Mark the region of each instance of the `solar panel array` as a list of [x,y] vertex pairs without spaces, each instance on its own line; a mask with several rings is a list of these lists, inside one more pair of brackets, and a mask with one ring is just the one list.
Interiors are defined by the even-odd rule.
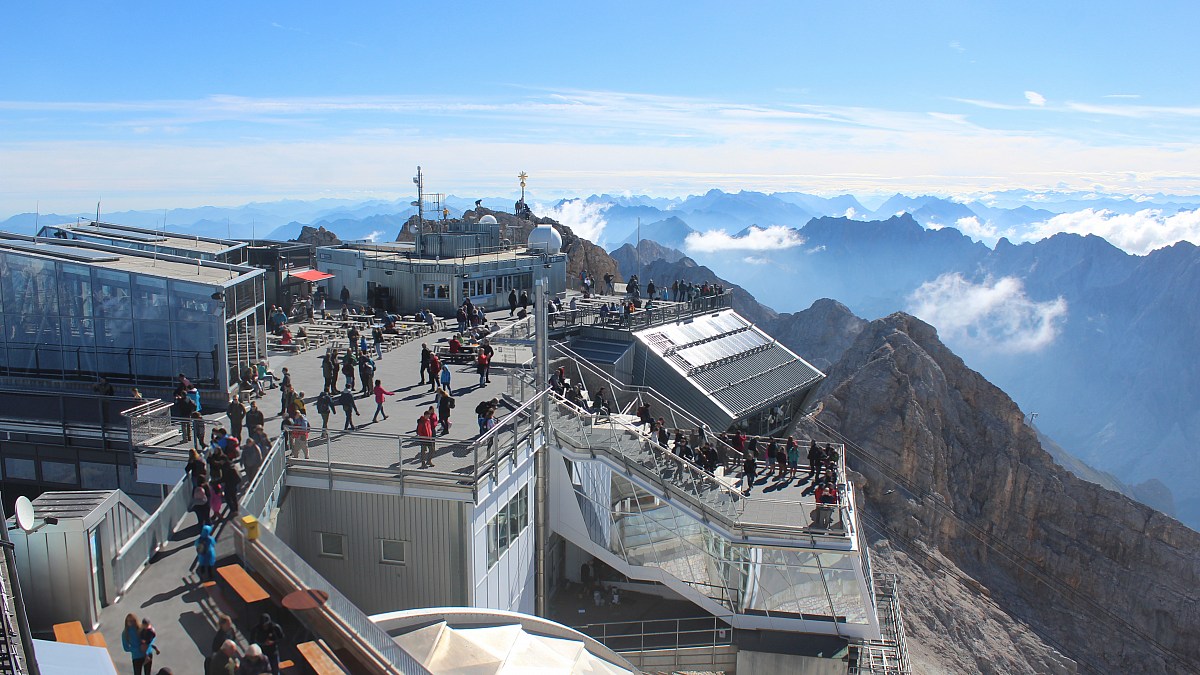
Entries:
[[659,326],[639,333],[638,337],[656,353],[672,364],[692,383],[736,415],[750,411],[815,382],[821,377],[820,372],[772,339],[734,312],[726,311],[718,314],[697,317],[690,322]]

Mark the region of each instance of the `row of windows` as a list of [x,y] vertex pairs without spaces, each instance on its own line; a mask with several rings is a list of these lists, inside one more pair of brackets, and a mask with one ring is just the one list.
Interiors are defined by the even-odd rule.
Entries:
[[488,557],[487,564],[489,568],[496,564],[500,558],[528,525],[528,486],[523,486],[518,493],[501,508],[497,515],[488,522],[487,530],[488,542]]
[[463,297],[474,297],[497,294],[506,294],[511,290],[527,289],[531,287],[531,273],[519,274],[468,280],[463,282]]
[[60,484],[80,487],[84,489],[118,489],[118,467],[114,464],[81,461],[77,463],[26,458],[6,457],[3,462],[4,476],[5,480],[18,480]]
[[[400,565],[406,565],[407,541],[391,539],[378,539],[379,545],[377,562],[381,564]],[[319,532],[320,556],[339,559],[346,559],[346,535],[324,532]]]

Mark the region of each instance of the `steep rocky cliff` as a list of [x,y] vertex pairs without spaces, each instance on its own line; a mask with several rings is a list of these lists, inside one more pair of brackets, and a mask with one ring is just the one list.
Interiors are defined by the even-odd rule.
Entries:
[[335,233],[327,229],[323,226],[314,227],[306,225],[302,229],[295,241],[309,244],[317,246],[331,246],[340,244],[342,242]]
[[940,342],[933,327],[900,312],[868,324],[829,372],[818,394],[820,423],[835,429],[861,449],[847,454],[859,477],[864,526],[875,535],[880,566],[898,568],[912,581],[905,590],[917,652],[932,672],[1044,673],[1074,671],[1069,655],[1083,672],[1192,673],[1200,660],[1200,534],[1157,511],[1073,475],[1054,463],[1009,397],[969,368]]

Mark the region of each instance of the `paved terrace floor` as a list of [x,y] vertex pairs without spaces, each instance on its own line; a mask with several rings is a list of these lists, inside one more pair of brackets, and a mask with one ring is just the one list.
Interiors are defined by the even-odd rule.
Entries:
[[[402,459],[402,467],[415,469],[420,466],[414,436],[417,420],[425,410],[434,405],[435,392],[431,390],[427,380],[422,386],[419,368],[422,343],[432,350],[446,345],[455,330],[439,330],[414,339],[385,352],[381,360],[371,353],[376,365],[375,377],[394,396],[388,396],[384,408],[387,418],[372,419],[376,406],[373,395],[356,393],[356,404],[359,414],[354,417],[355,431],[344,431],[345,418],[339,405],[330,416],[327,433],[321,432],[321,419],[316,411],[315,400],[324,385],[320,359],[327,349],[336,348],[343,354],[349,344],[345,338],[293,355],[272,355],[271,368],[279,375],[285,366],[291,375],[294,387],[304,394],[307,410],[306,416],[312,429],[309,439],[310,461],[322,464],[328,461],[380,468],[398,468]],[[497,418],[502,417],[512,409],[502,404],[508,381],[505,367],[492,367],[489,383],[480,386],[476,367],[472,365],[451,365],[451,393],[455,400],[449,435],[439,435],[434,468],[440,471],[467,471],[474,459],[466,452],[467,444],[478,436],[478,425],[474,410],[480,402],[496,398],[502,401]],[[267,417],[266,432],[274,438],[280,431],[281,396],[277,388],[255,401]],[[496,312],[492,318],[503,327],[512,321]],[[339,374],[338,385],[344,387],[345,379]],[[356,375],[356,392],[362,391]]]

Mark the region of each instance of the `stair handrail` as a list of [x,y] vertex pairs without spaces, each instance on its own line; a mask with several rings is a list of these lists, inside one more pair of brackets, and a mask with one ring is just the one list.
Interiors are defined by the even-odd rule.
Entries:
[[[640,403],[644,402],[644,395],[649,394],[653,399],[653,403],[665,408],[674,415],[693,423],[694,428],[698,429],[703,423],[700,419],[676,406],[665,396],[653,388],[645,385],[626,385],[598,368],[585,357],[579,354],[563,343],[556,343],[550,347],[558,352],[561,356],[571,359],[579,366],[585,367],[591,375],[602,379],[610,389],[628,392]],[[739,462],[744,460],[744,454],[721,440],[719,435],[710,429],[705,439],[719,449],[723,449],[727,456]]]
[[[623,466],[636,471],[650,484],[659,486],[663,491],[681,495],[701,514],[702,520],[715,519],[725,524],[732,531],[738,527],[736,519],[744,505],[745,495],[678,455],[650,440],[626,423],[609,415],[589,413],[554,393],[552,401],[559,410],[565,412],[580,422],[580,430],[591,451],[599,450],[622,461]],[[706,485],[708,490],[718,492],[725,496],[734,507],[732,516],[716,511],[696,494],[692,494],[673,481],[670,485],[658,473],[652,474],[638,462],[628,462],[629,455],[605,442],[595,442],[592,433],[597,421],[612,424],[623,432],[630,433],[638,438],[643,448],[648,448],[655,458],[673,462],[680,469]]]

